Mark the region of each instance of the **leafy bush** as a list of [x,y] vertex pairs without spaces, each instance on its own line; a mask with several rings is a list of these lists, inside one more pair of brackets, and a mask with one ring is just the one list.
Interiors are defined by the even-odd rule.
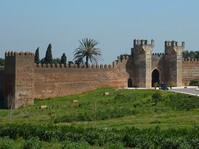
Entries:
[[173,109],[180,110],[185,110],[187,111],[191,110],[195,108],[199,108],[199,101],[198,97],[194,96],[187,95],[181,94],[173,94],[169,96],[169,102],[166,103],[167,105],[172,107]]
[[38,137],[33,137],[25,141],[24,146],[23,144],[23,149],[40,149],[42,145],[42,143],[39,139]]
[[156,106],[158,102],[162,101],[162,95],[158,92],[154,93],[152,96],[152,100],[155,104]]
[[[108,129],[86,128],[63,126],[45,126],[23,125],[13,125],[0,125],[0,137],[8,136],[11,138],[22,137],[27,140],[29,137],[33,137],[24,143],[24,148],[37,148],[42,147],[39,140],[44,141],[49,141],[56,140],[60,142],[65,141],[63,148],[89,148],[89,145],[95,145],[104,146],[108,149],[111,149],[117,146],[122,149],[123,147],[138,148],[144,149],[147,148],[177,149],[192,148],[198,148],[199,142],[198,135],[199,137],[199,127],[195,127],[188,129],[170,129],[162,130],[158,127],[154,128],[143,129],[131,128],[127,128],[119,130],[113,129]],[[3,146],[2,143],[8,148],[12,148],[12,140],[10,144],[10,138],[5,141],[0,141],[0,145]]]
[[125,149],[125,148],[122,143],[107,143],[109,144],[105,145],[104,149]]
[[199,79],[194,79],[190,81],[189,85],[194,86],[199,86]]
[[3,138],[0,138],[0,149],[15,149],[15,145],[13,140],[12,140],[8,137],[4,137],[3,135]]
[[132,98],[124,95],[122,94],[117,94],[113,100],[113,101],[117,103],[121,103],[130,102]]
[[133,109],[125,108],[115,108],[113,109],[109,109],[101,111],[97,111],[96,113],[85,112],[77,113],[79,114],[67,115],[55,118],[54,123],[62,123],[66,122],[81,121],[89,121],[100,120],[104,120],[112,118],[116,118],[123,117],[128,115],[132,115],[136,113],[137,112]]
[[86,142],[79,142],[77,143],[66,141],[62,144],[64,144],[62,148],[63,149],[90,149],[90,145]]

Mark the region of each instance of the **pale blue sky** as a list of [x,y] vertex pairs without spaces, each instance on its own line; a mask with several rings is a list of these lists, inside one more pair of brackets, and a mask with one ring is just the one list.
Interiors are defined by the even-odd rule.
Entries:
[[199,0],[0,0],[0,57],[4,57],[4,51],[30,51],[34,52],[37,47],[40,46],[40,57],[44,57],[46,49],[49,43],[52,43],[54,57],[61,57],[62,53],[65,52],[69,60],[73,60],[73,52],[79,45],[78,40],[88,37],[89,38],[93,38],[100,42],[99,46],[102,50],[104,62],[103,60],[98,63],[112,63],[118,55],[127,53],[130,54],[130,50],[134,39],[140,39],[155,40],[155,49],[153,52],[164,52],[164,41],[169,40],[186,41],[186,50],[199,50]]

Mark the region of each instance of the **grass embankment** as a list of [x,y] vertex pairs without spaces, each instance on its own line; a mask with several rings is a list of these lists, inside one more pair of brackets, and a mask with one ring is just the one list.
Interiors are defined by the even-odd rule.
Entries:
[[[117,90],[110,88],[102,88],[83,94],[75,95],[42,100],[36,99],[34,105],[14,110],[0,110],[0,123],[20,123],[43,124],[72,125],[89,127],[112,128],[116,128],[118,129],[126,127],[131,127],[146,128],[150,127],[159,126],[162,128],[181,127],[191,127],[195,125],[199,124],[199,98],[194,96],[187,95],[164,91],[152,90]],[[155,93],[161,93],[157,100],[151,96]],[[39,109],[38,107],[42,105],[46,105],[49,107],[46,109]],[[103,95],[104,92],[109,92],[111,95]],[[78,102],[73,103],[72,100],[78,100]]]
[[[71,146],[77,146],[77,148],[105,148],[116,148],[115,144],[121,148],[125,147],[146,148],[194,148],[199,146],[199,140],[197,139],[199,132],[197,125],[199,124],[199,97],[193,96],[165,91],[153,90],[118,90],[110,88],[102,88],[87,93],[81,94],[42,100],[36,99],[33,106],[24,107],[14,110],[0,110],[0,137],[8,136],[12,139],[2,138],[5,140],[19,146],[31,145],[31,142],[37,141],[39,146],[46,149],[48,145],[54,148],[71,148]],[[47,105],[48,109],[38,109],[42,105]],[[6,141],[0,141],[0,148],[2,144],[1,142],[6,143]],[[104,95],[104,92],[109,92],[109,95]],[[160,129],[156,129],[157,125]],[[51,139],[46,139],[47,136]]]

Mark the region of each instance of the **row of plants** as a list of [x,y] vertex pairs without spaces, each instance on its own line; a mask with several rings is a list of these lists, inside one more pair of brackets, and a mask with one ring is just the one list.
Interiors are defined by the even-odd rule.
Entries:
[[169,101],[166,102],[166,105],[171,107],[175,110],[184,110],[189,111],[193,109],[199,108],[199,98],[196,96],[187,95],[181,94],[172,94],[167,97],[169,97]]
[[199,149],[199,127],[195,127],[187,129],[180,128],[176,129],[169,129],[163,130],[157,127],[155,128],[142,129],[132,128],[127,128],[119,130],[113,129],[106,129],[88,128],[65,126],[50,126],[22,125],[12,124],[14,125],[0,125],[0,137],[4,137],[7,136],[12,139],[17,139],[19,136],[25,139],[36,138],[41,141],[49,141],[47,142],[54,141],[61,142],[65,141],[74,142],[83,142],[93,146],[93,145],[98,146],[106,146],[110,144],[121,143],[121,148],[126,147],[146,149],[150,148],[173,149]]
[[[21,138],[15,139],[16,140],[10,138],[6,136],[7,137],[0,137],[0,149],[35,149],[48,148],[65,149],[90,149],[93,147],[86,142],[74,142],[66,141],[58,142],[54,141],[50,142],[41,141],[38,137],[29,137],[31,138],[24,140],[26,139]],[[111,149],[112,145],[107,144],[104,148]]]
[[7,136],[5,137],[1,137],[0,140],[0,148],[3,149],[34,149],[32,148],[36,149],[40,149],[42,146],[42,141],[40,141],[38,137],[34,137],[34,138],[32,137],[26,140],[25,140],[21,138],[20,138],[16,140],[11,139]]
[[54,123],[62,123],[66,122],[83,121],[91,121],[100,120],[104,120],[112,118],[118,118],[130,115],[136,114],[136,110],[127,108],[116,108],[112,109],[107,109],[103,111],[95,111],[95,110],[91,112],[81,112],[76,114],[76,113],[71,114],[62,116],[60,117],[55,118]]

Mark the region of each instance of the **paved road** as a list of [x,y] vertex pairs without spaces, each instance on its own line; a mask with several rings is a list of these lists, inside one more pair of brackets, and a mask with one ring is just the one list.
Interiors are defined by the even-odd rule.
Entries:
[[195,90],[199,88],[174,88],[175,89],[171,89],[170,91],[177,92],[184,93],[192,95],[196,95],[199,96],[199,89],[197,92],[197,90]]

